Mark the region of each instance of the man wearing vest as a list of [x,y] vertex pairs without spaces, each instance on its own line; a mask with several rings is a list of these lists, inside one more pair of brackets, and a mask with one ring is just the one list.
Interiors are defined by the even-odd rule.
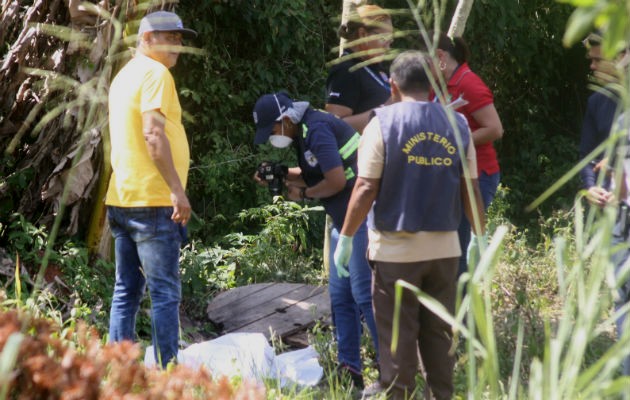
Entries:
[[[331,257],[335,247],[351,193],[356,179],[357,150],[360,136],[353,128],[334,115],[311,108],[308,102],[293,101],[284,93],[262,95],[254,106],[254,120],[257,128],[254,141],[257,145],[269,141],[273,147],[286,148],[292,144],[297,151],[298,167],[289,168],[287,181],[287,198],[295,201],[319,199],[333,222],[330,251],[329,295],[338,344],[338,358],[341,374],[349,374],[355,387],[363,388],[362,369],[360,356],[361,320],[362,314],[372,336],[376,350],[376,329],[372,308],[371,287],[372,275],[365,255],[367,248],[367,228],[364,223],[359,225],[353,243],[359,250],[347,261],[348,268],[335,268]],[[256,174],[254,180],[263,183]]]
[[[462,205],[470,221],[480,221],[474,229],[476,234],[482,234],[485,227],[483,207],[478,186],[475,152],[465,118],[456,112],[451,116],[456,126],[451,126],[447,110],[438,103],[427,101],[430,85],[424,66],[432,63],[422,52],[408,51],[398,56],[390,67],[393,104],[376,110],[375,116],[365,129],[359,147],[358,175],[334,257],[336,266],[345,266],[353,253],[352,237],[367,215],[369,232],[369,258],[374,270],[373,303],[379,341],[380,381],[364,391],[365,397],[386,389],[395,400],[413,396],[419,349],[429,388],[435,399],[452,399],[454,358],[449,352],[452,342],[451,327],[419,303],[415,295],[410,290],[404,290],[400,313],[399,337],[395,352],[391,352],[396,280],[401,279],[417,287],[441,303],[450,313],[454,312],[458,258],[461,252],[457,233]],[[466,172],[470,178],[473,194],[466,189]],[[472,203],[476,205],[474,217]]]

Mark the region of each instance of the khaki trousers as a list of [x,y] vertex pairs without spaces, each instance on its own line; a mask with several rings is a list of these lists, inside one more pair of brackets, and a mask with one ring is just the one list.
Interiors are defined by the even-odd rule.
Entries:
[[410,397],[415,388],[415,375],[419,368],[418,349],[423,364],[428,385],[435,399],[451,399],[454,391],[453,382],[454,356],[449,353],[452,342],[452,328],[437,316],[421,305],[414,293],[404,288],[400,312],[399,338],[396,353],[391,353],[392,332],[395,301],[395,282],[401,279],[415,286],[438,301],[453,315],[455,304],[456,278],[458,258],[452,258],[410,263],[394,263],[373,261],[374,270],[373,303],[379,342],[380,382],[383,387],[390,387],[391,398],[404,399]]

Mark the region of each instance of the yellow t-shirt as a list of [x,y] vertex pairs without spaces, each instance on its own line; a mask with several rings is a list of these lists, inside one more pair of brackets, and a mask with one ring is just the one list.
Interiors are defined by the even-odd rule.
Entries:
[[181,108],[172,75],[164,65],[139,53],[123,67],[114,79],[110,87],[109,98],[109,126],[111,141],[111,162],[113,170],[106,198],[106,204],[121,207],[144,207],[171,206],[170,189],[152,160],[145,143],[142,124],[142,113],[156,109],[166,117],[165,132],[169,142],[175,168],[184,188],[186,187],[190,158],[189,147],[184,128],[181,122]]

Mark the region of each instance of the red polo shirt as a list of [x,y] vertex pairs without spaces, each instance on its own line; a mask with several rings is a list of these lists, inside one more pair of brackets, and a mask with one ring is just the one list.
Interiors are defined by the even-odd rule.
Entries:
[[[480,127],[477,121],[472,117],[472,113],[488,105],[493,104],[493,94],[477,74],[471,71],[467,63],[462,63],[455,71],[447,84],[447,90],[450,96],[450,101],[457,99],[461,95],[469,103],[457,109],[457,111],[463,114],[467,120],[472,133]],[[478,173],[482,171],[490,175],[496,173],[500,170],[495,150],[492,141],[475,147],[477,155]]]

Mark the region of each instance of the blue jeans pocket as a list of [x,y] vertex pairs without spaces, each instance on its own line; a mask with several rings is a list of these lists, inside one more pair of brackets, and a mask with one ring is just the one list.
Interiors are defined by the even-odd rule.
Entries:
[[134,242],[139,243],[159,237],[179,244],[187,240],[187,232],[185,227],[172,221],[171,218],[173,211],[173,207],[144,207],[128,208],[114,207],[110,206],[108,209],[108,218],[114,237],[120,234],[128,235]]
[[127,215],[127,225],[132,237],[135,242],[141,242],[154,237],[157,232],[157,214],[155,209],[145,209],[143,210],[128,210]]
[[171,220],[172,208],[168,207],[146,207],[148,208],[125,209],[126,218],[126,226],[132,237],[135,242],[142,242],[157,237],[166,237],[177,242],[181,242],[181,235],[179,231],[178,225]]

